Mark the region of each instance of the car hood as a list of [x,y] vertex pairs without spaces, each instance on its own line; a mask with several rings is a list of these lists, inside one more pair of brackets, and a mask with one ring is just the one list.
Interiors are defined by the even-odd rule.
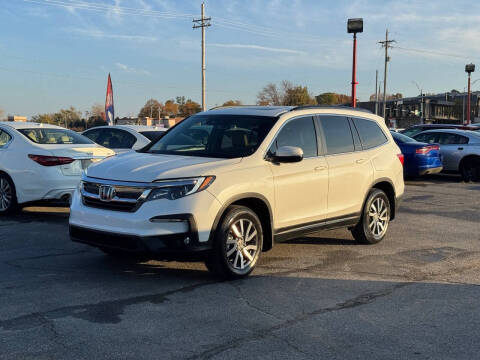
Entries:
[[[190,177],[209,175],[216,175],[220,168],[229,166],[240,162],[241,158],[235,159],[224,159],[187,156],[127,152],[111,157],[89,167],[87,174],[90,177],[112,180],[138,182],[150,182],[162,179]],[[211,172],[215,170],[215,174]]]
[[111,150],[96,144],[52,144],[50,145],[44,145],[40,146],[41,149],[49,151],[53,156],[68,157],[78,159],[102,158],[114,155],[116,153]]

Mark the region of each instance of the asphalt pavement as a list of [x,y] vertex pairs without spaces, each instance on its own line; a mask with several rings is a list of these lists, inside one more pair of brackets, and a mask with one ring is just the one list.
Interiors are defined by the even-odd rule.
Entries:
[[480,184],[464,184],[455,176],[435,176],[407,183],[405,198],[396,220],[390,224],[388,238],[380,244],[369,246],[355,244],[347,230],[328,231],[276,245],[272,251],[264,254],[252,276],[240,281],[219,282],[212,278],[202,263],[156,262],[136,263],[112,259],[95,249],[71,242],[68,237],[68,208],[27,208],[18,216],[0,219],[0,359],[335,359],[478,359],[480,351]]

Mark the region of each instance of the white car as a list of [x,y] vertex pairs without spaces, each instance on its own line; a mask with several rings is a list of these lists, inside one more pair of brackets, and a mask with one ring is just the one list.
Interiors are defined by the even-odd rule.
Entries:
[[159,127],[136,125],[116,125],[114,126],[101,126],[92,128],[85,131],[82,134],[98,144],[111,149],[118,153],[130,150],[139,150],[154,141],[156,141],[166,132],[167,128]]
[[349,228],[358,243],[373,244],[383,240],[404,191],[403,172],[403,157],[381,117],[359,110],[342,107],[254,107],[219,108],[193,115],[173,128],[157,142],[139,152],[130,152],[107,159],[87,169],[79,189],[73,196],[70,217],[70,235],[72,240],[95,246],[110,254],[122,253],[141,254],[160,259],[194,254],[205,260],[208,269],[222,277],[235,278],[246,276],[252,271],[261,253],[272,248],[274,241],[298,237],[322,229],[341,227]]
[[82,171],[91,164],[113,155],[113,151],[100,146],[79,134],[61,127],[52,125],[27,122],[0,122],[0,215],[10,213],[17,209],[19,205],[40,200],[68,200],[80,181]]

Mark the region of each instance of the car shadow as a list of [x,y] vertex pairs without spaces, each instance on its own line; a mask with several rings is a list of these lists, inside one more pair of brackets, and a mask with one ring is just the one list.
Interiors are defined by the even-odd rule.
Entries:
[[0,221],[16,222],[23,223],[37,222],[58,223],[65,223],[68,221],[69,213],[69,208],[63,207],[55,207],[51,206],[47,207],[43,206],[41,207],[26,207],[15,213],[10,215],[2,216],[0,219]]

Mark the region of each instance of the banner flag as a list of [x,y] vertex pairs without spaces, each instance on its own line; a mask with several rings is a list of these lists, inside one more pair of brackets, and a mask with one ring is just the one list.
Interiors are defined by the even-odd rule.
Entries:
[[110,126],[114,125],[114,106],[113,95],[113,91],[110,73],[109,72],[108,78],[107,89],[105,107],[105,112],[107,124]]

